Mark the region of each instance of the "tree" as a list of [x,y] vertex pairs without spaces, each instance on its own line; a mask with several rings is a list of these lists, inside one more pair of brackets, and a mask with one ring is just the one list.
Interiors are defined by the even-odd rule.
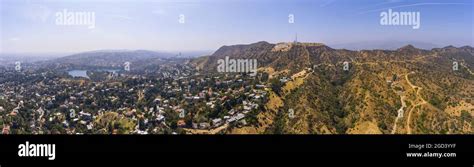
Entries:
[[461,121],[463,125],[465,121],[470,122],[472,122],[472,115],[468,112],[466,110],[462,110],[461,113]]

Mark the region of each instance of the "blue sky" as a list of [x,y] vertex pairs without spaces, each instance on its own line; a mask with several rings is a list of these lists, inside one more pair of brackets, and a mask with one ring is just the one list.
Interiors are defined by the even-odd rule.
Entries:
[[[473,2],[468,0],[314,0],[163,0],[18,0],[0,0],[0,40],[0,52],[5,53],[40,52],[77,52],[106,49],[143,49],[169,51],[215,50],[224,45],[252,43],[257,41],[280,42],[293,41],[296,33],[300,42],[320,42],[332,45],[355,43],[397,41],[414,41],[428,43],[440,46],[455,45],[453,46],[473,45]],[[421,12],[421,28],[416,30],[408,26],[380,26],[380,13],[390,8],[395,11]],[[57,12],[61,12],[65,9],[72,12],[95,12],[95,28],[90,29],[85,26],[62,26],[55,23]],[[288,23],[288,14],[294,14],[294,24]],[[185,18],[185,24],[179,24],[179,17],[182,13]]]

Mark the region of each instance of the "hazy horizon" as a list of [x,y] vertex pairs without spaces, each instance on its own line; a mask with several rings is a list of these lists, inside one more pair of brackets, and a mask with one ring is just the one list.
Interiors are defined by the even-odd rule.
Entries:
[[[360,50],[375,50],[379,49],[386,50],[395,50],[408,45],[411,45],[419,49],[430,50],[436,48],[441,48],[450,46],[459,47],[457,48],[467,46],[474,47],[473,45],[447,45],[441,46],[433,44],[427,43],[410,42],[396,41],[388,41],[385,43],[380,43],[380,41],[366,41],[359,43],[346,43],[327,45],[329,44],[321,43],[335,49]],[[47,55],[47,56],[52,55],[52,57],[56,56],[61,55],[67,56],[81,53],[103,51],[137,51],[142,50],[158,52],[169,53],[180,53],[201,52],[211,54],[220,48],[220,47],[214,50],[191,50],[187,51],[169,50],[161,50],[139,49],[105,49],[89,50],[74,52],[0,52],[0,56],[7,55],[30,55],[34,54],[42,56]],[[259,42],[263,42],[261,41],[257,41],[250,43],[239,43],[227,45],[220,46],[242,45],[246,45]],[[274,44],[286,42],[291,42],[289,41],[282,41],[278,42],[269,42]],[[314,42],[310,42],[300,41],[298,42],[305,43],[316,43]],[[421,45],[431,45],[429,46],[419,46]],[[262,41],[267,43],[268,41]],[[321,42],[315,42],[320,44]]]

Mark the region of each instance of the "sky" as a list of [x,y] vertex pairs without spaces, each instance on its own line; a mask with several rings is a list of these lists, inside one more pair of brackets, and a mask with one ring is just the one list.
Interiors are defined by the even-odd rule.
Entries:
[[[295,41],[296,35],[299,42],[317,42],[333,45],[356,43],[377,43],[395,41],[415,41],[441,46],[453,45],[455,46],[474,45],[473,24],[473,1],[469,0],[311,0],[0,0],[0,53],[56,53],[65,52],[70,53],[96,50],[125,49],[131,50],[140,49],[168,51],[184,51],[215,50],[224,45],[247,44],[262,41],[274,43]],[[381,12],[388,12],[388,8],[396,12],[420,12],[420,29],[414,29],[410,26],[381,25]],[[94,13],[94,28],[88,24],[64,25],[58,24],[59,14],[65,11],[72,13]],[[293,23],[288,22],[293,14]]]

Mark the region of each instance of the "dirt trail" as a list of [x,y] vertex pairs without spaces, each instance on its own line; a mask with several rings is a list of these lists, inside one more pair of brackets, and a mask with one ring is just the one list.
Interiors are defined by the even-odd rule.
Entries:
[[409,73],[404,75],[407,82],[416,92],[416,97],[415,101],[419,100],[418,99],[422,101],[418,103],[411,107],[410,111],[409,111],[406,123],[407,130],[407,134],[411,134],[411,126],[410,128],[411,117],[413,110],[414,109],[419,106],[427,104],[429,104],[429,106],[435,109],[440,110],[430,104],[424,99],[422,97],[420,94],[420,91],[423,89],[420,87],[416,86],[411,83],[408,77]]
[[208,130],[198,129],[190,129],[184,128],[185,131],[190,133],[193,134],[216,134],[225,129],[227,129],[228,125],[227,123],[219,127],[212,129]]
[[390,133],[394,134],[396,133],[398,120],[403,117],[404,113],[404,109],[406,106],[405,100],[404,102],[405,97],[404,95],[400,95],[400,99],[402,104],[401,108],[397,111],[398,114],[394,122],[393,129],[392,127],[392,132]]
[[461,63],[461,66],[465,67],[470,74],[473,75],[474,75],[474,74],[466,65]]

